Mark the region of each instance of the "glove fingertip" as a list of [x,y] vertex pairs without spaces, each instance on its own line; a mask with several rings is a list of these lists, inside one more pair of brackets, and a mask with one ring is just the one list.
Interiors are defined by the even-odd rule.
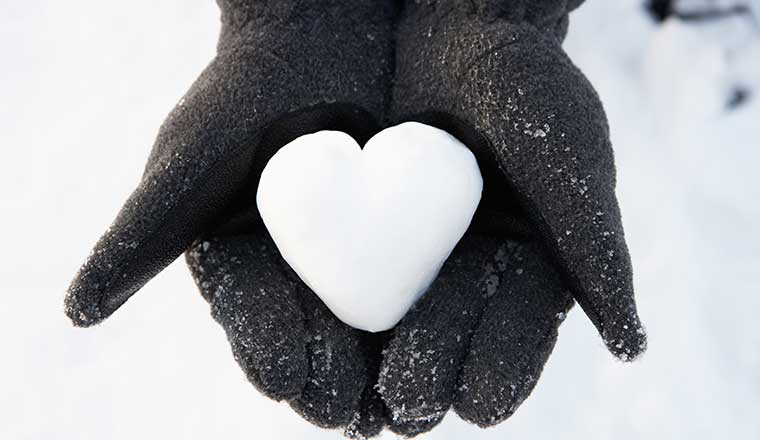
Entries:
[[616,323],[606,328],[601,333],[604,342],[610,352],[618,359],[624,362],[632,362],[640,358],[646,351],[648,344],[647,334],[643,326],[637,318],[623,323]]
[[507,409],[502,411],[498,411],[494,408],[479,405],[472,401],[459,400],[453,404],[454,411],[461,420],[475,425],[481,428],[487,428],[499,424],[509,418],[519,406],[520,402],[510,403],[506,404]]
[[426,419],[418,419],[413,421],[399,422],[394,422],[389,425],[389,431],[406,438],[411,438],[430,431],[442,422],[445,415],[445,413],[441,414],[437,414]]
[[79,281],[81,277],[77,277],[67,291],[64,300],[64,312],[71,321],[74,326],[84,328],[93,326],[102,322],[108,316],[103,311],[97,299],[100,295],[96,293],[92,287]]
[[369,390],[372,395],[366,398],[368,392],[365,388],[365,396],[360,404],[360,408],[356,412],[343,433],[346,438],[357,440],[369,439],[380,435],[385,425],[384,407],[380,399],[375,390]]
[[[255,385],[257,390],[263,394],[264,396],[277,402],[288,401],[299,398],[301,395],[304,385],[297,380],[264,380],[258,379]],[[247,375],[250,382],[255,382],[251,375]]]
[[278,360],[271,359],[265,362],[260,359],[256,362],[243,362],[235,352],[235,356],[249,381],[254,385],[256,389],[267,397],[278,402],[291,400],[300,397],[305,387],[307,379],[307,371],[306,362],[297,350],[281,353]]
[[346,428],[343,433],[346,438],[354,440],[364,440],[379,436],[382,432],[384,425],[381,419],[373,416],[367,418],[352,420]]
[[100,324],[103,320],[97,310],[89,310],[86,308],[82,308],[78,306],[71,306],[66,304],[64,308],[65,313],[75,327],[82,328],[88,328]]

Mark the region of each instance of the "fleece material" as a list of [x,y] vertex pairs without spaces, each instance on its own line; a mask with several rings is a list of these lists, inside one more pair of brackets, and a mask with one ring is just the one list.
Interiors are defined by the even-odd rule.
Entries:
[[597,328],[609,350],[623,361],[635,359],[646,349],[646,337],[635,308],[631,266],[615,194],[615,170],[606,117],[596,92],[561,48],[568,12],[580,2],[407,1],[397,31],[395,82],[390,112],[391,121],[418,120],[449,131],[473,149],[483,172],[486,190],[478,215],[497,219],[515,211],[524,215],[533,234],[518,238],[503,229],[479,230],[476,223],[460,245],[460,256],[443,269],[433,289],[399,325],[385,352],[378,385],[392,419],[391,429],[409,437],[433,428],[452,405],[462,418],[485,427],[504,421],[531,392],[553,347],[559,326],[574,297]]
[[[252,384],[272,399],[286,400],[297,412],[319,427],[342,428],[350,438],[372,437],[385,427],[409,437],[434,428],[451,407],[466,420],[487,427],[507,419],[531,392],[556,341],[557,329],[576,300],[598,329],[608,348],[623,361],[636,358],[646,347],[646,336],[636,313],[630,263],[615,195],[615,171],[606,118],[597,94],[560,47],[568,26],[568,13],[583,0],[218,0],[223,15],[217,55],[163,123],[140,183],[70,285],[65,302],[66,313],[78,327],[102,322],[149,280],[184,252],[200,291],[229,338],[234,357]],[[373,335],[349,328],[337,320],[281,259],[254,206],[259,174],[276,150],[300,135],[326,129],[346,131],[362,144],[383,127],[411,119],[450,131],[474,151],[485,179],[484,196],[470,229],[449,258],[431,289],[393,331]]]
[[357,406],[368,381],[366,357],[358,341],[359,333],[339,322],[301,285],[290,283],[275,269],[279,256],[258,247],[272,248],[254,206],[259,173],[277,148],[303,134],[329,129],[348,132],[362,144],[380,129],[389,98],[393,67],[393,27],[398,5],[394,2],[366,0],[297,1],[220,0],[222,28],[216,56],[162,124],[140,183],[70,285],[64,309],[76,326],[99,324],[161,270],[189,248],[195,240],[210,237],[193,246],[187,257],[215,319],[226,329],[235,357],[252,383],[271,398],[288,400],[299,413],[319,426],[334,428],[356,421],[352,432],[377,431],[378,414]]
[[461,418],[484,427],[499,423],[511,415],[532,390],[556,341],[558,327],[574,303],[554,267],[549,262],[539,245],[533,240],[518,240],[469,232],[457,246],[428,292],[399,324],[385,351],[379,379],[379,390],[389,409],[390,428],[399,434],[413,436],[429,430],[438,424],[453,404]]

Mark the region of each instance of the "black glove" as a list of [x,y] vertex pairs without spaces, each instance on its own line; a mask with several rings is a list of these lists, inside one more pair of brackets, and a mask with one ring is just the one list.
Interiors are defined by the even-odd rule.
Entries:
[[275,399],[285,399],[308,420],[322,427],[347,426],[354,435],[372,434],[382,429],[382,405],[373,390],[379,361],[366,339],[371,337],[339,322],[287,267],[278,254],[256,211],[255,194],[261,169],[278,148],[302,134],[328,129],[346,131],[362,143],[378,131],[389,98],[393,59],[392,34],[396,3],[370,0],[321,1],[287,0],[272,2],[249,0],[218,0],[222,11],[222,28],[217,55],[162,125],[141,182],[70,285],[64,309],[76,326],[91,326],[104,320],[142,286],[189,247],[188,262],[215,319],[224,327],[236,358],[248,377],[263,393]]
[[646,338],[634,304],[631,265],[615,196],[615,170],[605,114],[596,92],[560,47],[567,28],[567,13],[581,1],[535,0],[407,1],[397,31],[395,88],[390,113],[396,121],[415,120],[437,126],[455,135],[474,151],[484,177],[484,194],[473,224],[429,290],[397,327],[384,355],[378,386],[393,418],[391,429],[408,437],[433,428],[452,406],[463,419],[484,427],[497,424],[511,415],[532,390],[555,343],[558,328],[575,298],[598,330],[609,350],[621,360],[630,361],[646,350]]

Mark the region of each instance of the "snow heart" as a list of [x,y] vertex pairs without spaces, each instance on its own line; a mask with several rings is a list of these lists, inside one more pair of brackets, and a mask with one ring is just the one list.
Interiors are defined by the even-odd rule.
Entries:
[[483,182],[476,160],[470,150],[447,132],[419,123],[407,122],[380,132],[367,142],[363,149],[346,132],[324,131],[302,136],[281,148],[269,161],[262,173],[257,195],[257,205],[265,224],[284,259],[340,320],[355,328],[375,332],[389,329],[397,323],[434,280],[443,264],[468,227],[480,200]]

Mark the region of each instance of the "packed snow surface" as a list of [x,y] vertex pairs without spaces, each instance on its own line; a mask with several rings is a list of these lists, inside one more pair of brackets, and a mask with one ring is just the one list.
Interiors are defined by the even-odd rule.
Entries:
[[394,326],[425,291],[469,225],[480,200],[483,182],[476,160],[468,148],[445,131],[418,122],[407,122],[384,130],[369,140],[363,149],[345,132],[323,131],[299,137],[279,150],[269,161],[262,173],[257,195],[258,209],[282,256],[303,280],[342,321],[356,328],[374,332],[386,330]]

